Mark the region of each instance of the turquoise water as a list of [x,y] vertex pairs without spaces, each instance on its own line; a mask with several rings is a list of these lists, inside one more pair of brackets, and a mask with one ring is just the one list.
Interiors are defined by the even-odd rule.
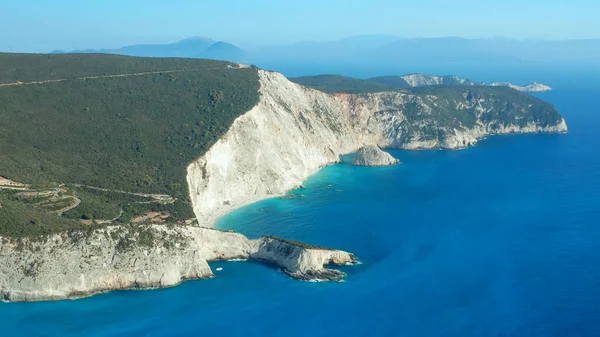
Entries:
[[358,255],[363,265],[343,268],[349,275],[344,283],[308,283],[296,281],[268,266],[251,262],[213,263],[213,267],[223,267],[216,279],[188,282],[176,288],[152,291],[115,292],[81,300],[46,303],[0,304],[0,336],[17,336],[313,336],[597,336],[600,329],[600,125],[600,107],[593,105],[600,91],[559,90],[541,96],[555,104],[567,119],[571,131],[565,135],[522,135],[491,137],[471,149],[456,151],[391,152],[405,163],[391,168],[360,168],[342,164],[325,168],[306,182],[306,188],[292,192],[290,198],[267,200],[241,209],[223,218],[218,227],[238,230],[251,237],[272,234],[352,251]]

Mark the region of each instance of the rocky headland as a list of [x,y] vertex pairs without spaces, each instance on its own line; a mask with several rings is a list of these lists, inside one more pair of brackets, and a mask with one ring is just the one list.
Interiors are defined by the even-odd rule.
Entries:
[[393,166],[401,162],[390,154],[381,150],[378,146],[374,145],[370,145],[368,146],[364,146],[359,149],[356,154],[352,161],[352,165],[359,166]]
[[175,225],[150,225],[135,227],[111,226],[76,236],[65,234],[56,234],[40,240],[16,240],[0,236],[0,299],[6,301],[36,301],[86,297],[95,294],[114,290],[163,288],[174,286],[186,280],[210,278],[215,277],[207,262],[221,260],[258,260],[278,267],[295,279],[306,280],[337,281],[346,275],[342,272],[325,268],[328,264],[339,265],[354,264],[357,260],[353,254],[328,248],[312,246],[293,241],[267,236],[252,241],[238,233],[198,227]]

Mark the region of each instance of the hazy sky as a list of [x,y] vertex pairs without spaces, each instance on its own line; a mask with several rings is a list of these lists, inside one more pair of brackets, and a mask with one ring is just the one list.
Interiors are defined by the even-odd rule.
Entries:
[[200,35],[242,44],[264,44],[313,40],[330,40],[354,35],[371,34],[391,34],[406,37],[439,37],[448,36],[471,37],[495,37],[561,39],[580,38],[600,38],[600,0],[350,0],[84,0],[0,0],[0,51],[46,52],[56,49],[70,49],[112,47],[140,43],[165,43],[192,36]]

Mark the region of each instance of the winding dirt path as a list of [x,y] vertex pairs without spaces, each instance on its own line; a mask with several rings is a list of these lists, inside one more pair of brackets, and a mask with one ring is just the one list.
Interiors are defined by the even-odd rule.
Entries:
[[[73,186],[86,188],[91,189],[108,192],[113,192],[117,193],[133,195],[143,197],[151,198],[158,201],[170,202],[175,200],[174,196],[159,194],[151,194],[131,192],[124,191],[122,190],[108,189],[85,185],[79,184],[73,184]],[[138,203],[144,203],[143,201]]]
[[82,201],[78,198],[74,196],[63,196],[53,200],[61,200],[69,198],[73,200],[74,201],[71,205],[56,211],[54,212],[56,213],[60,215],[61,215],[67,212],[72,209],[76,208],[81,202]]
[[[142,76],[146,75],[166,73],[189,72],[206,71],[217,70],[236,69],[240,69],[241,67],[237,68],[229,66],[228,67],[210,68],[195,69],[175,70],[164,70],[148,72],[131,73],[117,74],[107,75],[89,76],[73,78],[73,80],[87,80],[113,78],[127,77],[136,76]],[[57,79],[37,81],[27,82],[22,82],[20,81],[9,83],[0,84],[0,87],[21,86],[55,83],[62,82],[70,80],[69,78],[65,78],[61,79]]]

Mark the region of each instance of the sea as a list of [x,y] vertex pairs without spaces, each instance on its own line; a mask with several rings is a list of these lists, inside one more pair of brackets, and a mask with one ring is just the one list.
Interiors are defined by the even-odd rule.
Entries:
[[86,299],[36,303],[0,303],[0,336],[388,336],[533,336],[600,336],[600,74],[591,74],[583,68],[575,72],[550,68],[531,72],[521,71],[481,74],[478,80],[512,80],[524,85],[530,79],[554,86],[554,91],[535,95],[554,104],[567,120],[569,133],[493,136],[468,149],[457,151],[388,151],[404,164],[385,168],[354,167],[346,164],[327,166],[306,181],[304,188],[290,192],[286,197],[265,200],[234,211],[221,219],[217,228],[237,230],[252,238],[270,234],[350,251],[360,257],[361,265],[340,267],[348,275],[342,283],[315,283],[296,281],[275,268],[256,262],[211,262],[216,279],[191,281],[170,289],[146,291],[121,291],[98,295]]

